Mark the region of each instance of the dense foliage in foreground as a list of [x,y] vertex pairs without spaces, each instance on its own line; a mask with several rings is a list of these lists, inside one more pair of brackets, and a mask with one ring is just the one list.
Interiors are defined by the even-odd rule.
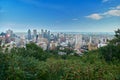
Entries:
[[[120,80],[120,46],[118,42],[120,42],[120,33],[117,39],[117,42],[116,42],[115,38],[112,42],[111,40],[112,43],[105,47],[103,47],[97,50],[88,52],[86,54],[85,52],[83,56],[72,55],[68,55],[70,54],[60,56],[60,55],[50,53],[48,50],[48,52],[44,51],[39,47],[33,43],[29,44],[26,45],[26,48],[14,48],[10,51],[7,51],[7,49],[4,53],[1,48],[0,51],[0,80]],[[115,44],[117,43],[117,45]],[[56,50],[55,52],[57,52]]]
[[[48,53],[44,51],[39,47],[34,44],[28,44],[26,48],[13,48],[10,53],[7,51],[3,53],[4,52],[0,52],[0,80],[120,80],[120,63],[119,58],[120,56],[116,55],[118,56],[113,55],[111,55],[115,57],[109,59],[109,56],[106,59],[106,55],[108,55],[109,47],[111,48],[111,46],[102,48],[98,50],[89,52],[82,56],[66,55],[61,56],[59,55],[52,55],[52,53]],[[120,49],[118,46],[119,49],[115,49],[118,51],[119,54],[120,50]],[[114,47],[112,47],[114,52],[116,53]],[[104,52],[106,54],[104,55],[102,53]],[[62,58],[65,57],[67,58]],[[114,54],[113,52],[112,54]],[[109,63],[108,61],[109,60]]]

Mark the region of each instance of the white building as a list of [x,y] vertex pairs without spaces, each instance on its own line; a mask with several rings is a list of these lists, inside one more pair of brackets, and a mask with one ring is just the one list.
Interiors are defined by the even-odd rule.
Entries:
[[80,49],[82,45],[82,35],[78,34],[75,36],[75,49]]
[[98,43],[98,48],[106,46],[107,44],[100,43],[99,45]]

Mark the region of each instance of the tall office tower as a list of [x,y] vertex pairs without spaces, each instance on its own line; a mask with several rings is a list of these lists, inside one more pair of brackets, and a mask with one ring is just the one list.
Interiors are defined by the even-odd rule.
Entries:
[[9,29],[9,30],[6,31],[7,36],[12,37],[13,35],[13,31]]
[[33,42],[37,42],[37,30],[35,29],[33,30],[33,34],[32,39],[35,41]]
[[35,28],[33,31],[33,37],[36,37],[37,35],[37,30]]
[[38,37],[40,36],[36,35],[36,44],[38,41]]
[[6,39],[5,43],[8,43],[12,41],[13,37],[13,31],[9,29],[9,30],[6,31]]
[[50,31],[48,31],[48,36],[50,36]]
[[92,37],[90,35],[89,43],[92,43]]
[[82,35],[78,34],[75,36],[75,49],[80,49],[82,45]]
[[44,31],[45,30],[41,29],[41,33],[42,39],[44,36]]
[[31,30],[29,28],[28,33],[28,40],[31,40],[32,38],[31,34]]
[[50,41],[55,41],[55,36],[56,35],[52,34],[50,36]]
[[47,36],[48,42],[50,39],[50,31],[48,31]]
[[57,40],[59,37],[59,33],[57,33]]
[[48,38],[47,37],[48,33],[47,35],[47,30],[45,30],[44,34],[44,38]]

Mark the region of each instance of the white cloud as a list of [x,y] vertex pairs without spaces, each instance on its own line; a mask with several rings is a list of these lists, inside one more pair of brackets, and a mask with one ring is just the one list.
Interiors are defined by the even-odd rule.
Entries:
[[100,13],[94,13],[85,17],[89,18],[96,20],[99,20],[108,16],[110,17],[115,16],[120,17],[120,5],[118,5],[118,6],[111,9],[105,12],[98,14]]
[[116,9],[120,9],[120,5],[116,7]]
[[85,17],[90,18],[95,20],[99,20],[103,18],[100,14],[94,13],[96,14],[92,14],[88,16]]
[[119,6],[108,8],[111,10],[118,9],[116,10],[120,9],[120,5],[117,5]]
[[120,10],[110,10],[106,12],[105,11],[104,15],[115,16],[120,16]]

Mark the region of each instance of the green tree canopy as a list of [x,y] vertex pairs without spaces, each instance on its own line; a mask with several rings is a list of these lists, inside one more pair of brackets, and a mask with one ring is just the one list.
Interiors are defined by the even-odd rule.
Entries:
[[118,45],[119,44],[120,46],[120,29],[117,29],[115,32],[115,36],[114,34],[115,38],[109,42],[112,44],[117,44]]

